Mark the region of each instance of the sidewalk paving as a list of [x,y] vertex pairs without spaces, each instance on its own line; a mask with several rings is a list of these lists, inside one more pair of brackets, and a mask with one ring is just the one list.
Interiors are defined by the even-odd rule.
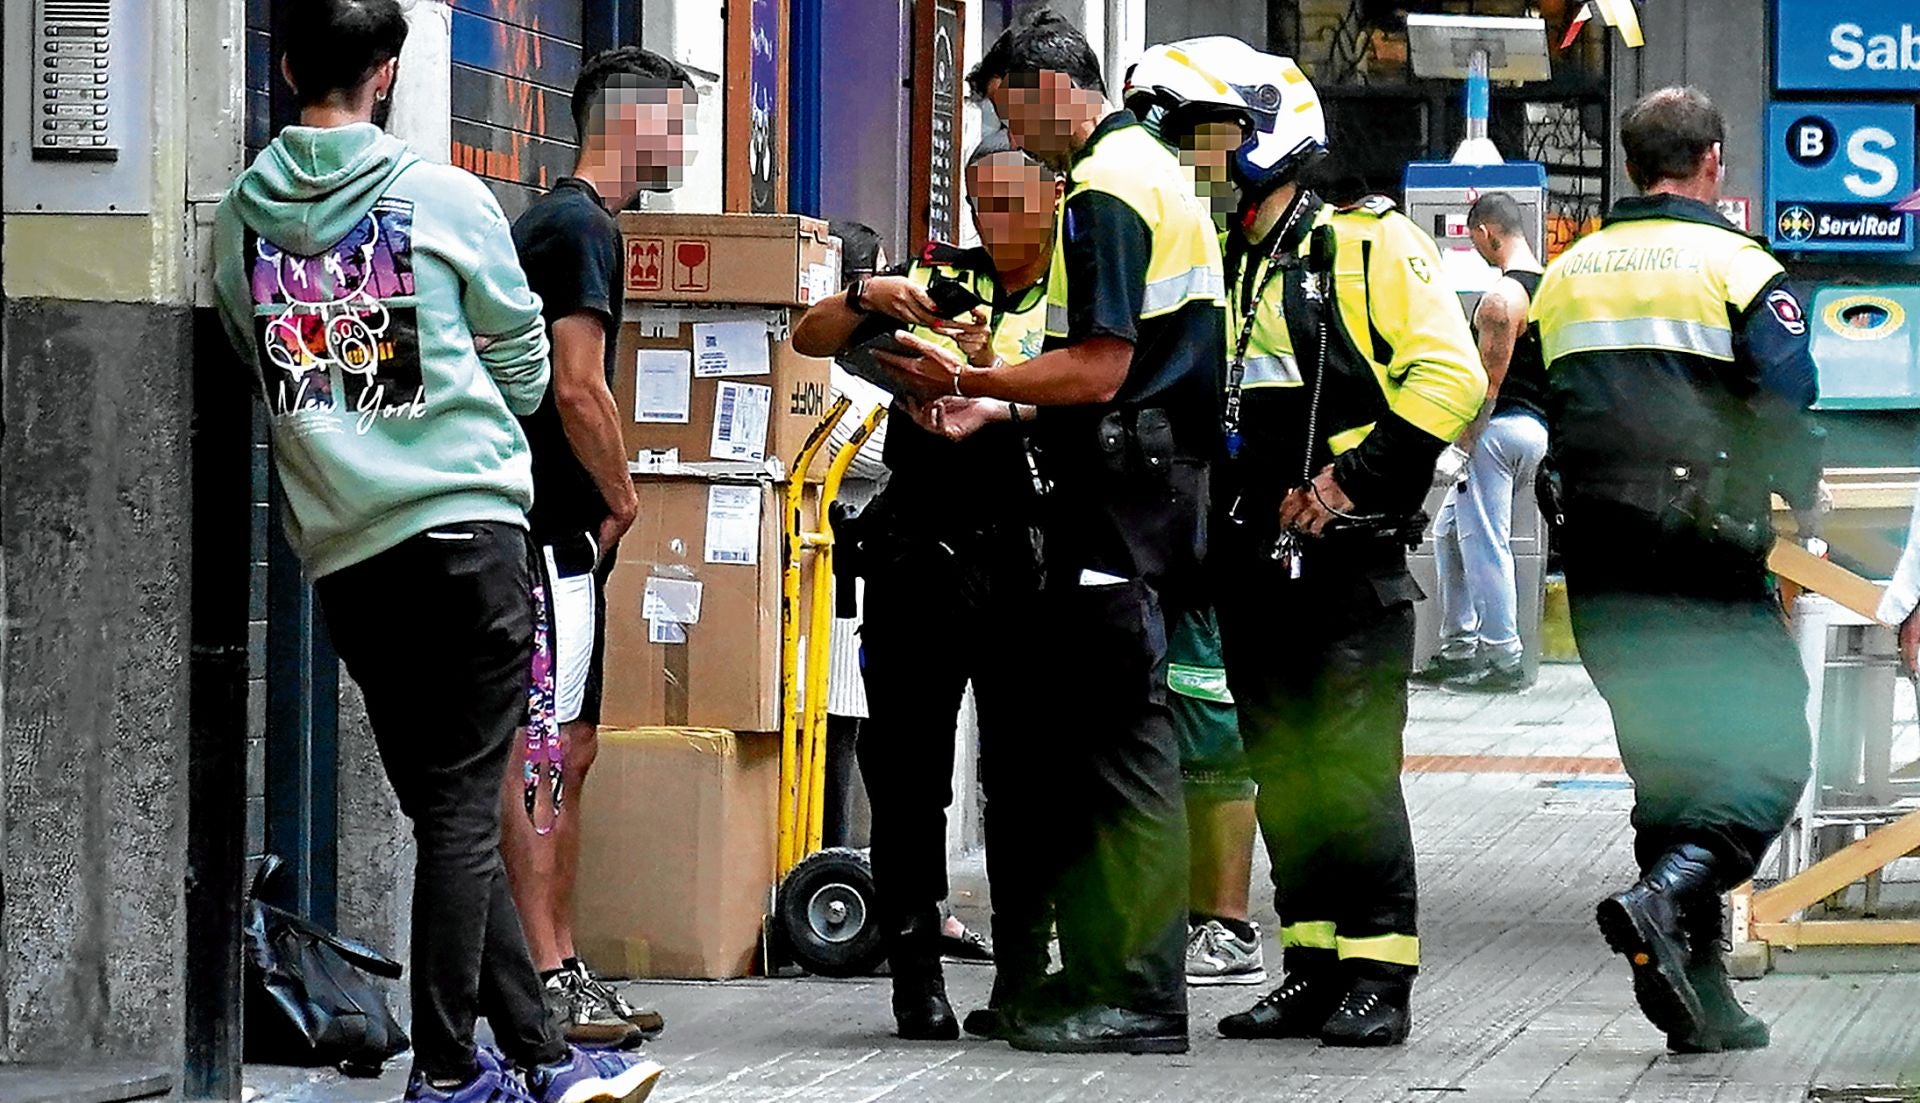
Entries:
[[[1816,1089],[1920,1082],[1920,975],[1776,976],[1739,986],[1741,997],[1774,1026],[1775,1047],[1753,1054],[1674,1058],[1633,1006],[1626,966],[1608,954],[1591,924],[1594,901],[1633,877],[1627,820],[1632,795],[1618,767],[1605,708],[1578,667],[1548,667],[1538,687],[1498,699],[1420,690],[1414,698],[1407,788],[1421,864],[1426,969],[1415,995],[1415,1030],[1408,1046],[1392,1051],[1331,1051],[1306,1042],[1242,1043],[1218,1038],[1213,1021],[1243,1007],[1265,989],[1193,989],[1193,1053],[1179,1058],[1062,1057],[1022,1054],[995,1043],[911,1044],[892,1038],[885,981],[753,980],[715,984],[633,984],[629,994],[666,1012],[669,1032],[648,1050],[670,1070],[655,1099],[734,1101],[1022,1101],[1090,1100],[1469,1101],[1654,1101],[1798,1103]],[[249,1082],[267,1103],[371,1103],[398,1098],[404,1070],[370,1083],[295,1070],[249,1068]],[[969,922],[981,922],[984,887],[978,859],[955,871],[956,907]],[[963,1010],[983,1003],[990,970],[956,966],[948,969],[955,1005]]]

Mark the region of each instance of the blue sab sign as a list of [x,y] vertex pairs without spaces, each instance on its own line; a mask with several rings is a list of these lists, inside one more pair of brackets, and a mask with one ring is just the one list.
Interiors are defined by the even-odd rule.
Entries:
[[1777,248],[1808,251],[1907,252],[1913,248],[1912,217],[1892,208],[1915,189],[1915,107],[1903,104],[1774,103],[1768,111],[1768,236]]
[[1912,0],[1779,0],[1776,24],[1778,87],[1784,90],[1877,91],[1920,91],[1920,4]]

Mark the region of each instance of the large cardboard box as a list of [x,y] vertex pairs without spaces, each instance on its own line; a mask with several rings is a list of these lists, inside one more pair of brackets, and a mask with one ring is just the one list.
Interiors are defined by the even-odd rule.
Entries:
[[598,971],[615,976],[720,979],[748,975],[756,965],[761,928],[774,880],[779,740],[770,736],[685,728],[624,731],[603,728],[590,790],[581,803],[583,835],[575,939],[579,953]]
[[625,245],[625,282],[627,299],[677,303],[696,302],[806,307],[840,290],[840,244],[822,220],[796,215],[644,213],[622,213],[620,223]]
[[[628,303],[621,331],[613,389],[628,457],[666,453],[682,464],[779,462],[781,471],[791,464],[828,408],[830,361],[794,354],[787,335],[795,313],[784,308],[695,306]],[[825,475],[825,449],[807,474],[816,481]]]
[[639,500],[638,521],[621,542],[607,593],[607,645],[602,722],[615,727],[688,726],[751,732],[778,731],[783,711],[780,656],[783,485],[766,478],[644,474],[633,476]]

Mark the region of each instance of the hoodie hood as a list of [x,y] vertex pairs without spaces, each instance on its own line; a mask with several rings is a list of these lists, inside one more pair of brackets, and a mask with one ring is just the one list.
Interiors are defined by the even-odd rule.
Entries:
[[304,257],[320,254],[346,237],[388,190],[393,180],[419,160],[406,143],[367,122],[337,128],[287,127],[238,180],[232,194],[235,212],[248,227],[280,248]]

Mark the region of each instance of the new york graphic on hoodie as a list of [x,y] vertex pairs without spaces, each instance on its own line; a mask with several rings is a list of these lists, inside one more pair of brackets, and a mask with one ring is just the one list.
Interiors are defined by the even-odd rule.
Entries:
[[528,288],[500,207],[481,181],[460,169],[424,162],[402,142],[368,123],[335,128],[289,127],[241,176],[220,206],[216,228],[216,283],[221,313],[241,358],[255,367],[269,415],[275,464],[285,491],[289,540],[315,578],[363,561],[431,528],[456,522],[495,521],[523,526],[533,496],[528,445],[516,418],[536,409],[549,380],[548,342],[538,299]]

